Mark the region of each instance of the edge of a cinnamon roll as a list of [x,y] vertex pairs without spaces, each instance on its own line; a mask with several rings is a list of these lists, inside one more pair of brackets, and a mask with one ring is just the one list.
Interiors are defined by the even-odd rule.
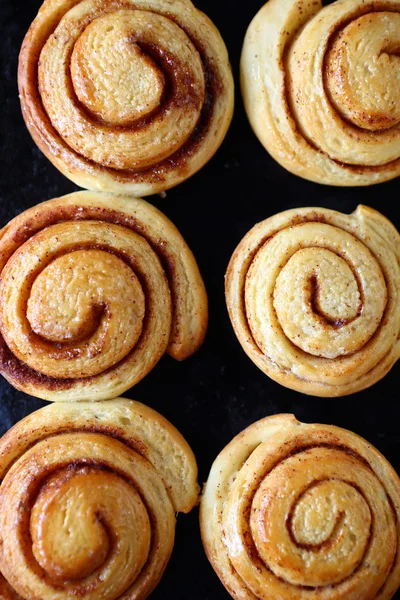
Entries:
[[[346,34],[346,28],[362,16],[399,13],[396,1],[363,3],[356,0],[339,0],[325,7],[320,1],[269,0],[259,11],[249,26],[243,46],[241,61],[241,89],[246,111],[253,130],[262,144],[276,161],[289,171],[300,177],[322,184],[340,186],[366,186],[390,180],[400,174],[400,145],[397,139],[397,120],[391,113],[394,106],[374,107],[372,97],[384,97],[371,85],[371,106],[350,94],[356,94],[358,83],[356,65],[351,73],[352,50],[367,53],[363,44],[362,23],[357,33],[361,42],[350,51],[344,39],[342,48],[340,36]],[[375,69],[381,73],[396,59],[390,52],[391,36],[396,40],[396,33],[388,29],[387,38],[379,38],[381,46],[370,59],[376,67],[366,66],[369,76]],[[330,77],[337,92],[334,99],[328,84]],[[370,40],[370,33],[365,33],[364,40]],[[336,104],[343,100],[343,110]],[[345,98],[345,88],[351,90]],[[368,99],[368,86],[364,95]],[[330,54],[336,43],[337,49]],[[378,86],[379,80],[371,83]]]
[[[289,210],[275,215],[256,225],[245,235],[235,250],[228,265],[225,282],[226,303],[231,322],[241,346],[252,361],[273,380],[282,385],[303,393],[323,397],[338,397],[358,392],[376,383],[386,375],[400,357],[400,316],[398,299],[400,292],[400,236],[393,224],[379,212],[361,204],[350,216],[336,211],[314,207]],[[366,319],[365,299],[370,294],[367,269],[361,278],[358,272],[360,265],[353,267],[351,253],[341,256],[340,240],[333,251],[350,267],[349,284],[353,278],[358,288],[346,307],[348,308],[357,296],[359,305],[353,307],[349,319],[337,315],[332,319],[314,304],[315,294],[320,295],[324,282],[318,285],[319,263],[307,267],[310,276],[304,284],[303,308],[299,308],[299,320],[303,311],[317,321],[310,321],[308,334],[307,324],[299,325],[295,337],[288,338],[277,314],[277,309],[284,308],[275,297],[279,273],[302,248],[325,248],[329,253],[329,236],[335,237],[336,233],[345,235],[345,243],[354,244],[353,254],[364,253],[364,258],[376,272],[376,297],[381,303],[380,309],[368,321],[371,328],[363,340],[355,341],[353,347],[342,349],[330,359],[321,353],[324,349],[318,339],[310,355],[306,347],[298,345],[297,339],[307,338],[312,328],[320,327],[332,336],[329,346],[342,331],[362,332],[362,319]],[[286,231],[289,236],[296,232],[298,242],[281,257],[282,262],[272,274],[273,265],[265,263],[263,272],[270,273],[264,301],[268,309],[262,317],[262,304],[258,303],[256,324],[252,327],[246,307],[246,287],[254,273],[252,265],[260,252],[265,257],[271,247],[270,240]],[[258,336],[258,331],[267,327],[273,339],[268,350]],[[316,230],[307,232],[309,239],[302,239],[303,232],[295,229],[313,223]],[[282,345],[282,351],[275,359],[272,348]],[[256,278],[252,289],[250,296],[257,290]],[[290,310],[295,310],[294,306],[286,299]],[[338,301],[332,300],[335,311]],[[277,257],[279,249],[271,250]],[[291,320],[290,315],[286,315],[287,322]],[[376,301],[371,296],[371,305]]]
[[[24,478],[26,511],[20,514],[19,522],[10,521],[5,513],[0,524],[1,553],[0,590],[14,599],[19,597],[15,590],[25,595],[33,594],[38,584],[45,598],[51,589],[55,597],[64,597],[64,593],[87,594],[87,598],[95,598],[97,586],[103,586],[103,578],[118,567],[118,554],[128,552],[125,558],[133,572],[126,574],[126,564],[121,565],[122,584],[109,581],[109,597],[146,598],[160,581],[173,548],[176,513],[189,513],[198,503],[197,463],[191,448],[176,428],[157,412],[138,402],[120,398],[106,402],[75,404],[62,403],[50,405],[33,413],[15,425],[0,439],[0,503],[10,494],[20,478]],[[86,516],[87,538],[69,549],[70,536],[79,538],[80,533],[76,526]],[[53,533],[64,539],[68,561],[63,560],[64,549],[52,547]],[[58,510],[65,510],[60,527],[56,533],[51,523],[59,523]],[[29,512],[31,536],[26,537],[23,530]],[[127,540],[126,530],[137,526],[136,537]],[[98,485],[99,494],[94,496],[86,487],[86,478],[89,486]],[[137,522],[128,523],[126,510],[136,516]],[[19,530],[23,535],[9,538],[10,532]],[[59,490],[64,490],[66,500],[58,499]],[[129,544],[136,545],[132,553],[127,549]],[[20,567],[24,564],[28,565],[22,574]],[[1,577],[8,574],[8,582]],[[70,515],[70,506],[76,507]],[[162,512],[163,502],[168,504]],[[161,533],[170,539],[160,538]]]
[[[2,481],[9,468],[32,446],[42,440],[62,433],[87,432],[108,435],[119,440],[143,456],[160,472],[171,497],[172,502],[177,513],[189,513],[198,503],[199,486],[197,482],[198,472],[195,456],[188,443],[175,426],[157,411],[142,403],[124,398],[118,398],[113,400],[93,403],[83,402],[78,405],[71,403],[54,403],[32,413],[17,423],[0,438],[0,454],[1,458],[0,481]],[[171,445],[165,457],[162,450],[164,441]],[[180,473],[178,478],[173,467]]]
[[[21,321],[19,337],[11,336],[10,340],[1,339],[1,373],[18,389],[47,400],[104,399],[115,397],[139,381],[167,351],[175,360],[184,360],[193,354],[203,342],[208,324],[208,303],[206,291],[195,259],[180,233],[164,214],[143,200],[93,192],[79,192],[48,201],[29,209],[8,223],[0,232],[1,270],[8,269],[2,281],[2,301],[16,307],[16,319]],[[151,302],[141,316],[133,303],[133,319],[142,319],[137,336],[123,358],[100,369],[97,374],[86,376],[83,362],[83,375],[68,377],[68,371],[87,345],[85,339],[95,341],[86,353],[88,361],[96,358],[104,346],[101,335],[107,336],[107,322],[118,317],[119,308],[113,315],[106,298],[82,300],[91,312],[77,313],[78,308],[68,307],[72,323],[77,320],[87,329],[87,320],[94,325],[95,332],[70,331],[63,340],[62,325],[44,322],[43,307],[57,316],[60,309],[59,302],[52,306],[51,294],[46,285],[46,272],[60,260],[72,259],[62,270],[65,292],[61,299],[64,303],[79,264],[79,252],[95,252],[94,260],[109,256],[127,272],[120,277],[132,277],[142,289],[137,300]],[[15,343],[17,348],[26,343],[39,345],[43,363],[47,353],[53,362],[56,375],[49,375],[29,363],[29,353],[19,356],[6,342]],[[1,326],[4,334],[8,334],[7,323],[15,321],[2,308]],[[57,377],[57,355],[64,361],[66,375]],[[102,279],[100,288],[109,285],[118,302],[118,295],[114,293],[112,281]],[[129,258],[129,245],[139,243],[136,253]],[[74,240],[63,227],[73,223]],[[158,291],[151,289],[159,276],[161,286]],[[146,279],[147,266],[155,270],[150,279]],[[17,276],[29,262],[28,275]],[[95,264],[90,261],[82,268],[91,271]],[[43,281],[36,292],[34,287],[41,277]],[[139,354],[144,352],[145,362],[141,361]],[[79,294],[80,282],[73,292]],[[111,337],[109,343],[112,352],[113,341]],[[141,252],[143,265],[138,263]],[[74,349],[74,335],[78,348]],[[125,231],[130,240],[124,239]],[[172,314],[168,307],[172,302]]]
[[[194,6],[190,0],[164,1],[151,8],[146,0],[115,2],[102,12],[101,1],[94,2],[92,7],[95,21],[104,16],[109,17],[113,7],[120,12],[136,11],[151,18],[152,14],[168,21],[182,38],[182,47],[187,52],[190,45],[194,60],[201,63],[198,77],[204,80],[204,90],[196,93],[196,83],[191,72],[191,60],[186,64],[163,48],[157,49],[153,41],[141,41],[140,35],[128,35],[126,42],[138,48],[133,60],[143,59],[145,68],[155,73],[147,95],[149,99],[140,100],[139,118],[115,126],[92,112],[92,103],[100,101],[94,92],[96,81],[91,81],[88,69],[75,60],[80,69],[76,84],[68,79],[71,75],[68,66],[65,77],[71,93],[71,114],[76,114],[83,124],[75,136],[73,119],[60,115],[55,126],[44,105],[39,86],[40,61],[44,60],[43,49],[50,40],[57,40],[57,28],[69,12],[76,16],[82,0],[45,0],[24,39],[19,60],[18,78],[22,112],[26,125],[35,143],[51,162],[68,178],[78,185],[87,189],[117,193],[139,197],[162,192],[179,184],[200,170],[213,156],[223,141],[233,116],[234,96],[234,83],[226,47],[218,30],[209,18]],[[129,144],[115,152],[115,160],[110,158],[97,163],[96,157],[103,140],[109,140],[111,152],[129,132],[151,131],[152,122],[165,129],[163,136],[169,138],[172,150],[164,156],[157,151],[136,168],[123,166],[132,154]],[[177,122],[165,128],[163,124],[175,107],[184,114],[194,108],[198,111],[198,119],[192,120],[191,129],[184,140],[184,128]],[[89,154],[83,153],[73,146],[80,143],[80,130],[85,129],[89,137],[98,125],[97,141],[94,145],[90,142]],[[89,31],[87,17],[82,15],[83,33]],[[149,146],[159,143],[160,134],[156,131]],[[139,139],[137,156],[147,146]],[[58,60],[57,69],[64,69],[64,57]],[[173,139],[174,131],[181,142],[177,148]],[[152,95],[159,96],[160,104],[155,101],[152,109]],[[80,92],[89,105],[81,104]],[[74,42],[70,52],[79,53]],[[133,89],[126,91],[127,97],[137,92]],[[176,36],[167,32],[167,39],[172,40]],[[61,90],[60,99],[70,92]],[[107,115],[107,99],[105,94],[104,109]],[[66,32],[65,45],[71,41]],[[52,104],[57,112],[58,101]],[[112,24],[105,31],[112,32]],[[149,27],[145,37],[152,33]]]
[[[305,600],[321,593],[325,599],[370,597],[382,600],[390,600],[400,585],[400,481],[398,475],[384,456],[362,437],[350,431],[334,426],[301,423],[292,414],[277,414],[257,421],[235,436],[215,459],[201,497],[200,522],[203,545],[208,559],[220,580],[232,597],[242,600],[266,599],[271,597],[293,598],[296,592]],[[329,563],[329,556],[347,535],[357,545],[357,532],[366,546],[347,574],[341,579],[340,566],[347,558],[339,554],[338,572],[330,575],[338,580],[308,586],[285,577],[284,570],[295,572],[294,578],[313,577],[311,563],[321,553],[322,565]],[[350,498],[353,494],[357,502],[371,504],[367,511],[376,509],[372,505],[375,500],[385,505],[386,517],[393,522],[369,525],[367,520],[358,522],[353,531],[347,519],[354,518]],[[373,480],[378,496],[366,497],[368,493],[351,480],[352,475],[347,470],[347,462],[366,479],[365,488]],[[374,566],[369,564],[373,535],[379,536],[387,542],[387,547],[380,546],[375,555],[376,565],[381,571],[378,579]],[[281,560],[271,565],[265,560],[263,543],[272,544],[271,557],[276,550]],[[270,523],[267,510],[272,506],[282,504],[285,508],[277,511],[284,522]],[[346,491],[340,490],[337,502],[331,486],[348,485],[349,505],[339,508],[341,496],[347,500]],[[242,553],[246,556],[242,568],[239,573],[234,563]],[[384,569],[379,558],[381,551],[391,554]],[[288,489],[289,499],[284,497],[286,482],[292,478],[296,481]],[[327,486],[319,498],[311,496],[320,486]],[[282,557],[279,550],[280,545],[288,544],[289,552]],[[368,580],[375,578],[375,594],[368,586]],[[253,538],[258,525],[261,529],[255,542]],[[243,540],[236,539],[243,527]],[[331,477],[328,472],[336,469],[336,477]],[[343,456],[343,470],[337,463]],[[351,543],[347,549],[349,555],[353,549]],[[315,476],[311,463],[315,459]],[[298,557],[303,555],[304,561],[299,563]],[[352,578],[360,578],[352,585]],[[263,577],[269,578],[267,583],[262,581]],[[280,468],[282,473],[273,477]],[[283,573],[276,573],[281,566]],[[303,477],[302,470],[309,471]],[[323,476],[325,466],[328,474]]]

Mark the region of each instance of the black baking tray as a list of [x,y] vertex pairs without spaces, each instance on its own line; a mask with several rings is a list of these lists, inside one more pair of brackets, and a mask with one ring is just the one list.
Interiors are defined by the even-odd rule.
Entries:
[[[145,403],[159,411],[175,424],[190,443],[198,459],[201,483],[205,481],[214,458],[232,437],[255,420],[274,413],[291,412],[302,421],[334,424],[354,431],[366,438],[384,454],[399,473],[400,469],[400,437],[399,366],[395,366],[383,380],[370,389],[343,399],[322,399],[305,396],[279,386],[262,373],[245,355],[231,328],[224,300],[224,274],[231,255],[243,235],[257,222],[277,212],[300,206],[321,206],[351,213],[360,202],[382,211],[399,229],[400,223],[400,179],[367,188],[332,188],[311,183],[289,174],[269,156],[253,134],[244,112],[239,90],[239,59],[246,28],[262,4],[262,0],[247,0],[241,4],[226,0],[197,0],[197,6],[209,15],[220,30],[229,50],[236,82],[236,105],[233,123],[222,147],[206,167],[188,181],[169,191],[164,199],[154,195],[148,199],[162,210],[178,227],[196,256],[209,293],[210,307],[210,324],[205,343],[197,354],[181,364],[165,356],[143,382],[123,395]],[[35,146],[26,129],[20,111],[17,87],[17,59],[23,37],[40,6],[40,0],[0,0],[1,85],[0,90],[1,156],[0,227],[27,208],[40,202],[78,189],[55,169]],[[163,580],[151,597],[155,600],[228,600],[229,596],[206,560],[201,543],[198,524],[198,509],[189,515],[179,517],[175,550]],[[46,404],[17,391],[0,377],[0,435],[25,415]]]

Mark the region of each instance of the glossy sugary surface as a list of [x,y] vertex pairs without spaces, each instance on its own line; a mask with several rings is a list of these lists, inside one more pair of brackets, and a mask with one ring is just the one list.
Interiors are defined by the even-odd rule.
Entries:
[[[350,397],[331,402],[297,393],[276,383],[255,366],[238,343],[228,316],[223,290],[224,274],[233,251],[243,237],[255,224],[280,211],[297,207],[322,206],[350,214],[360,203],[375,207],[400,228],[398,204],[399,178],[378,186],[348,189],[344,187],[326,188],[297,177],[282,168],[265,150],[252,131],[239,97],[233,122],[223,146],[201,172],[168,192],[166,200],[154,195],[150,201],[167,215],[183,234],[198,263],[212,301],[208,332],[203,345],[188,361],[176,362],[166,355],[140,383],[122,395],[140,400],[161,412],[183,432],[195,452],[200,471],[200,482],[206,481],[213,461],[223,447],[241,430],[266,415],[285,412],[294,413],[300,421],[336,424],[359,433],[379,449],[400,473],[400,439],[397,364],[378,384]],[[0,184],[2,201],[0,205],[1,227],[22,211],[47,199],[75,191],[74,185],[59,173],[38,149],[30,137],[21,115],[16,82],[17,58],[23,38],[42,1],[32,0],[22,6],[12,0],[3,0],[0,4],[6,35],[0,36],[0,71],[2,76],[0,126],[4,135],[0,150],[4,172]],[[198,512],[194,511],[178,520],[175,547],[167,569],[160,583],[150,596],[151,600],[228,600],[229,596],[206,558],[199,535]],[[197,0],[196,6],[210,17],[220,30],[228,48],[237,81],[239,76],[239,59],[245,33],[250,21],[263,4],[263,0],[248,0],[239,7],[228,0]],[[17,421],[45,403],[14,388],[0,377],[0,430],[2,434]]]
[[79,192],[35,206],[8,224],[0,233],[0,245],[2,277],[0,287],[0,371],[11,383],[30,394],[49,400],[84,400],[109,399],[125,391],[145,376],[166,351],[180,361],[196,351],[203,340],[207,326],[207,296],[195,259],[178,231],[164,215],[144,201],[90,192]]
[[17,599],[19,594],[27,600],[38,598],[62,599],[75,597],[135,600],[144,600],[158,583],[167,565],[174,544],[175,512],[189,512],[197,503],[198,493],[196,461],[187,443],[174,427],[156,412],[139,403],[118,399],[107,403],[60,404],[49,406],[33,414],[19,423],[0,440],[0,598]]
[[400,356],[400,236],[392,224],[378,212],[360,205],[353,214],[347,215],[321,208],[303,208],[281,213],[258,224],[245,236],[235,251],[228,267],[226,282],[226,300],[233,327],[243,348],[260,369],[280,383],[295,390],[318,396],[341,396],[359,391],[374,384],[387,373]]
[[211,21],[188,0],[111,0],[46,0],[28,32],[21,50],[19,68],[19,85],[22,108],[27,127],[38,146],[62,173],[84,188],[122,193],[138,196],[156,193],[174,186],[198,171],[213,155],[221,143],[229,126],[233,109],[233,83],[227,52],[221,36]]
[[257,422],[238,435],[219,455],[213,465],[201,502],[201,522],[203,541],[209,560],[232,597],[241,600],[269,600],[277,598],[284,600],[390,600],[400,585],[400,480],[386,459],[365,440],[348,431],[333,426],[301,424],[291,415],[277,415]]
[[250,122],[259,139],[275,159],[291,172],[316,182],[332,185],[368,185],[388,180],[400,174],[400,144],[398,98],[398,74],[400,63],[398,52],[400,40],[400,15],[397,1],[366,3],[359,0],[338,0],[324,8],[319,1],[305,0],[270,0],[258,13],[249,27],[244,44],[241,67],[243,97]]

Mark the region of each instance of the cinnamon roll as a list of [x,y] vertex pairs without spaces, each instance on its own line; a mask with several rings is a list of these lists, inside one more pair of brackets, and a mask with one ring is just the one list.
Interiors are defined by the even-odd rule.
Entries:
[[[0,597],[49,600],[82,597],[95,600],[145,600],[158,583],[166,567],[174,545],[176,513],[187,513],[197,504],[198,494],[196,461],[188,445],[176,429],[158,413],[136,402],[120,399],[114,401],[76,405],[65,403],[53,404],[32,414],[12,428],[0,441]],[[9,596],[2,596],[3,589],[9,591]]]
[[89,192],[79,192],[43,203],[26,211],[9,223],[0,233],[0,372],[18,389],[46,400],[105,400],[115,397],[137,383],[151,370],[166,351],[175,359],[182,360],[194,353],[202,342],[207,328],[208,310],[205,288],[194,257],[176,228],[163,214],[143,200]]
[[366,2],[359,0],[337,0],[324,8],[321,1],[309,2],[305,0],[269,0],[254,19],[249,28],[244,43],[241,66],[242,91],[249,120],[256,134],[269,153],[284,167],[295,174],[318,183],[341,186],[371,185],[397,177],[400,173],[400,112],[398,100],[398,85],[400,30],[400,12],[397,0]]
[[321,208],[294,209],[278,214],[255,226],[243,239],[232,256],[226,275],[226,297],[229,314],[236,334],[246,353],[261,370],[282,385],[307,394],[319,396],[342,396],[362,390],[380,380],[391,368],[400,356],[400,236],[394,226],[380,213],[365,206],[359,206],[351,216]]
[[45,0],[26,36],[21,51],[19,65],[19,88],[24,120],[35,142],[51,162],[67,177],[83,188],[139,196],[160,192],[178,184],[199,170],[214,154],[224,139],[232,117],[234,97],[233,81],[226,48],[218,31],[211,21],[188,0]]
[[257,422],[238,435],[221,453],[213,464],[201,503],[201,527],[204,546],[210,562],[231,596],[239,600],[390,600],[400,586],[400,480],[388,461],[370,444],[355,434],[334,426],[302,424],[291,415],[276,415]]

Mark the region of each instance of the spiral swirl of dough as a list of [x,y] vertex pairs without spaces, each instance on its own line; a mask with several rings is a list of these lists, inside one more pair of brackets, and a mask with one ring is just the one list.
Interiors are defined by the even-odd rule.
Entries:
[[79,192],[43,203],[23,213],[8,224],[0,234],[1,275],[0,290],[0,368],[3,375],[17,388],[46,400],[105,400],[116,396],[135,384],[150,371],[166,351],[180,361],[195,352],[203,340],[207,326],[207,296],[194,257],[177,230],[163,214],[144,201],[90,192]]
[[[176,429],[158,413],[137,402],[119,399],[109,402],[73,404],[53,404],[32,414],[12,428],[0,441],[0,596],[13,600],[21,597],[27,600],[36,598],[58,600],[69,598],[144,600],[157,585],[166,567],[173,548],[177,512],[189,512],[197,503],[198,493],[196,461],[188,445]],[[9,595],[2,596],[3,588]]]
[[273,598],[290,600],[390,600],[400,585],[400,480],[386,459],[366,441],[351,432],[332,426],[300,424],[292,415],[277,415],[257,422],[237,436],[220,454],[213,465],[201,502],[201,522],[203,541],[209,559],[228,591],[238,600],[269,600]]
[[183,181],[199,170],[214,154],[224,138],[232,117],[233,107],[233,81],[226,49],[220,34],[211,21],[188,0],[45,0],[23,43],[19,66],[19,87],[23,113],[27,127],[38,146],[62,173],[80,186],[88,189],[140,196],[161,192]]
[[234,253],[227,271],[226,296],[230,317],[237,336],[245,351],[257,366],[277,382],[301,392],[318,396],[341,396],[359,391],[377,382],[389,371],[400,356],[400,236],[392,224],[378,212],[360,205],[352,215],[345,215],[334,211],[317,208],[295,209],[278,214],[255,226],[244,238]]
[[324,8],[321,1],[298,0],[270,0],[255,17],[247,33],[242,56],[242,89],[247,112],[252,126],[261,142],[275,159],[291,172],[316,182],[338,186],[369,185],[392,179],[400,174],[400,113],[398,99],[398,83],[400,36],[400,13],[398,3],[394,0],[382,2],[364,2],[360,0],[338,0]]

